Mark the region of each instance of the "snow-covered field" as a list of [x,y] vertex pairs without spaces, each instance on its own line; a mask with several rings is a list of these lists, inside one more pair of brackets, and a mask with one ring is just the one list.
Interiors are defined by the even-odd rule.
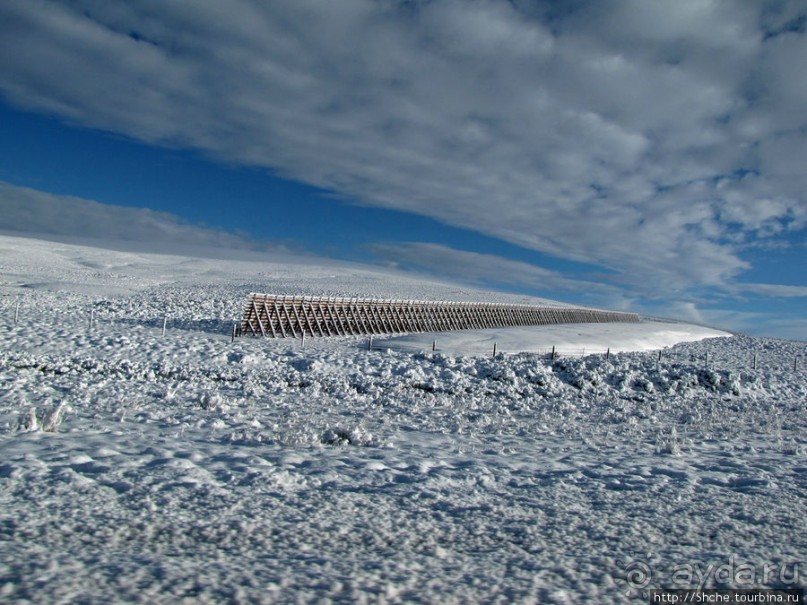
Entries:
[[[364,339],[310,339],[306,342],[244,338],[231,342],[230,329],[250,291],[453,300],[536,301],[352,266],[283,260],[253,263],[127,253],[0,236],[0,602],[63,603],[272,603],[277,602],[564,603],[629,601],[656,587],[750,587],[803,585],[807,547],[807,438],[807,344],[727,335],[694,326],[654,322],[617,326],[575,326],[393,338],[370,352]],[[552,347],[577,354],[553,359],[517,351],[544,351]],[[692,339],[664,350],[661,361],[655,349]],[[581,356],[584,349],[612,354]],[[491,356],[494,341],[505,354]]]

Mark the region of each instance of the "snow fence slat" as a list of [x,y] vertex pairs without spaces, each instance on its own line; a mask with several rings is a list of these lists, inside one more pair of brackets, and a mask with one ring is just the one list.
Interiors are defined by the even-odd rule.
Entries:
[[635,323],[639,321],[639,314],[583,308],[435,301],[415,301],[407,300],[303,297],[254,293],[249,297],[241,323],[242,333],[276,338],[287,336],[289,331],[296,338],[300,333],[313,336],[387,334],[406,332],[422,332],[496,328],[567,323]]

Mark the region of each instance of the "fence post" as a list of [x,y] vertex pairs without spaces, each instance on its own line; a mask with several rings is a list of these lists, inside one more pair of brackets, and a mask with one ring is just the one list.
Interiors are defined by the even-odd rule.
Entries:
[[436,340],[434,340],[433,343],[432,347],[432,351],[436,351]]
[[754,353],[753,358],[753,363],[752,367],[754,371],[755,370],[757,369],[757,355],[758,354]]
[[20,303],[18,300],[15,307],[14,322],[16,325],[18,322],[19,313]]
[[606,352],[605,359],[608,360],[610,356],[610,348],[608,348]]
[[89,330],[92,331],[94,322],[94,309],[91,309],[91,312],[89,326]]
[[301,348],[304,349],[305,347],[305,333],[304,328],[302,332],[301,344]]
[[166,334],[167,322],[167,313],[164,317],[162,328],[162,336],[165,336]]
[[497,357],[496,356],[497,343],[494,343],[493,352],[493,358]]
[[555,350],[555,346],[553,346],[552,349],[551,356],[551,360],[555,360],[555,355],[556,357]]
[[368,346],[367,350],[371,352],[373,340],[373,336],[371,335],[370,334],[368,342]]
[[234,341],[236,337],[236,323],[234,320],[232,328],[232,332],[231,343],[234,343]]

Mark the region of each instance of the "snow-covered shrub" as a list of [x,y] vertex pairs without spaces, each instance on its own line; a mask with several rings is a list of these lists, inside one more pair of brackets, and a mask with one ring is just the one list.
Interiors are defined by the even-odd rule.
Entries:
[[657,437],[656,448],[656,454],[664,454],[677,456],[681,454],[681,448],[676,429],[673,427],[668,435],[660,435]]
[[206,391],[200,396],[199,401],[202,409],[210,411],[219,410],[224,406],[224,398],[220,395],[216,393],[211,393],[210,391]]
[[720,371],[709,369],[703,369],[698,372],[697,376],[698,384],[703,387],[714,392],[718,392],[729,393],[735,396],[740,395],[741,391],[740,382],[736,376],[730,372]]
[[27,414],[22,415],[18,420],[14,431],[25,432],[30,432],[39,430],[40,426],[39,417],[36,408],[31,407]]
[[240,430],[233,431],[222,437],[222,442],[243,445],[260,445],[266,443],[273,443],[271,436],[259,430],[251,430],[247,428],[243,428]]
[[655,392],[655,388],[653,382],[645,376],[639,376],[634,379],[632,385],[635,389],[642,391],[646,393],[651,394]]
[[43,409],[31,408],[28,413],[19,418],[16,427],[16,431],[23,432],[31,432],[38,431],[54,433],[58,431],[68,407],[63,401],[48,409]]
[[353,445],[366,446],[373,445],[372,435],[361,427],[356,427],[352,429],[347,429],[339,426],[327,429],[322,435],[320,439],[321,443],[327,445],[334,445],[338,446]]

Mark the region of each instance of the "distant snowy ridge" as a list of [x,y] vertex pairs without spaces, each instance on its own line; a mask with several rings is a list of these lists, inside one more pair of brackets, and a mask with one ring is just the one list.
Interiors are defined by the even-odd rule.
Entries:
[[[460,285],[429,280],[412,274],[349,263],[337,263],[315,258],[268,255],[251,260],[228,260],[135,252],[128,252],[0,235],[0,308],[8,318],[18,313],[23,323],[35,317],[40,329],[56,333],[65,328],[55,324],[65,321],[87,326],[91,317],[102,326],[114,321],[160,328],[165,321],[169,330],[202,330],[228,336],[244,311],[244,301],[252,292],[273,291],[302,296],[437,300],[533,305],[568,308],[567,304],[539,298],[479,290]],[[397,344],[425,350],[438,338],[438,348],[460,354],[488,354],[496,342],[500,352],[543,352],[554,347],[559,351],[607,351],[655,350],[680,342],[724,335],[728,333],[680,322],[664,323],[644,321],[633,324],[574,324],[445,333],[427,333],[400,337]]]

